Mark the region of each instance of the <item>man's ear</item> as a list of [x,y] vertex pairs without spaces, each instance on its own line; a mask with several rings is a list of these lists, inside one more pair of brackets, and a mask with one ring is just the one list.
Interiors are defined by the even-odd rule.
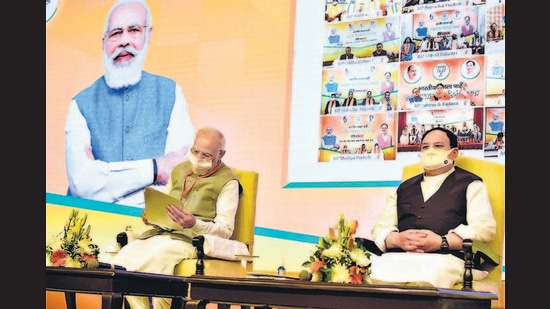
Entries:
[[457,146],[456,148],[453,148],[451,152],[448,156],[448,157],[454,161],[455,161],[459,154],[459,150]]

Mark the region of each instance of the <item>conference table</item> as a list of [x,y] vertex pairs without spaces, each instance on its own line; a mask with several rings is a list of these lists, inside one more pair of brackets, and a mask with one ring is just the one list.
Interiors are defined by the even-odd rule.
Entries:
[[163,275],[128,271],[117,269],[102,269],[70,268],[46,266],[46,290],[65,292],[66,305],[67,309],[76,309],[76,293],[93,294],[98,294],[102,296],[102,309],[123,309],[124,295],[129,295],[172,298],[172,304],[171,309],[184,309],[187,298],[188,290],[188,283],[184,281],[186,277]]
[[239,305],[243,307],[268,308],[288,307],[295,308],[340,309],[371,308],[386,309],[491,309],[491,301],[499,298],[492,293],[417,286],[378,285],[366,284],[359,285],[304,281],[282,276],[268,275],[263,276],[229,277],[194,275],[187,277],[134,272],[116,269],[93,269],[46,267],[46,290],[65,292],[67,308],[72,309],[76,308],[75,293],[102,294],[102,309],[123,309],[124,295],[132,295],[173,298],[171,309],[205,309],[208,303],[218,304],[218,308],[229,308],[233,305]]
[[277,307],[332,309],[376,308],[391,309],[491,309],[491,301],[499,298],[492,293],[415,286],[377,285],[363,284],[359,285],[303,281],[274,277],[251,277],[237,278],[199,275],[187,276],[185,281],[190,284],[190,294],[185,309],[205,309],[208,303],[217,303],[219,308],[229,308],[231,304],[266,308]]

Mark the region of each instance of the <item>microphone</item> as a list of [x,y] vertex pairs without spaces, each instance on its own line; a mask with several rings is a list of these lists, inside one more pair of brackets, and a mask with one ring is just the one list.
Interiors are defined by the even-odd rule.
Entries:
[[86,265],[86,268],[92,269],[100,267],[99,266],[99,262],[97,260],[93,259],[94,260],[90,260]]
[[91,269],[109,269],[122,270],[126,270],[126,268],[122,266],[98,261],[94,259],[95,260],[91,260],[87,263],[86,268]]
[[302,270],[299,274],[299,279],[304,281],[308,281],[311,280],[312,276],[312,275],[309,271],[305,270]]

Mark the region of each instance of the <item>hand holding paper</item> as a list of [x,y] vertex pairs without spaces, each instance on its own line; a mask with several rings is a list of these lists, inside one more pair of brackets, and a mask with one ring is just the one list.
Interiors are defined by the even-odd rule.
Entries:
[[172,205],[168,205],[167,208],[167,213],[170,218],[173,221],[184,228],[190,228],[194,226],[196,222],[196,219],[192,212],[190,212],[184,209],[181,209],[176,206]]

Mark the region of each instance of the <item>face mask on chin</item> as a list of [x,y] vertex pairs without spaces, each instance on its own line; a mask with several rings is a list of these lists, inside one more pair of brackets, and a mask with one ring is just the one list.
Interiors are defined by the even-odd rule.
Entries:
[[429,149],[422,152],[421,155],[421,163],[424,169],[429,170],[433,170],[438,169],[453,163],[453,160],[448,159],[448,155],[453,151],[453,149],[447,150],[441,149],[437,149],[430,147]]
[[192,168],[193,172],[199,175],[201,175],[205,174],[212,168],[213,164],[211,160],[203,159],[198,159],[197,156],[192,153],[190,153],[189,158],[190,163],[192,164]]

